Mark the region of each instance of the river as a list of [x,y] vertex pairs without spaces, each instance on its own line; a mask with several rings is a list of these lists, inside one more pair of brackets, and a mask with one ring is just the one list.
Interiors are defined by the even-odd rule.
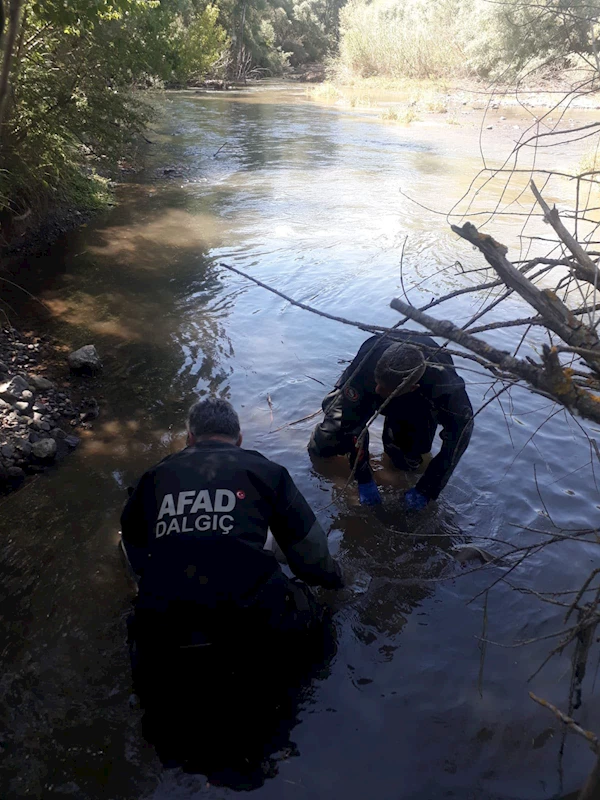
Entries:
[[[131,595],[117,549],[118,520],[128,484],[182,442],[185,412],[194,397],[212,392],[231,398],[241,417],[246,444],[286,466],[331,533],[332,548],[344,565],[352,585],[333,600],[339,644],[327,676],[316,681],[290,733],[296,755],[279,760],[278,774],[253,792],[259,799],[404,800],[549,800],[575,791],[592,766],[593,756],[582,740],[569,737],[560,761],[561,734],[552,716],[528,699],[529,689],[566,709],[569,686],[569,653],[555,658],[528,684],[554,641],[516,648],[488,644],[482,669],[483,594],[469,603],[502,573],[494,566],[472,573],[455,562],[449,547],[472,538],[491,551],[504,552],[494,538],[515,542],[531,535],[515,527],[550,525],[577,527],[597,524],[598,495],[587,443],[578,425],[559,411],[544,425],[550,403],[519,389],[479,413],[471,444],[438,505],[415,523],[399,509],[401,479],[380,468],[386,504],[380,515],[359,507],[354,490],[338,499],[344,471],[321,476],[312,467],[305,448],[313,420],[279,429],[317,410],[321,400],[367,334],[305,312],[218,266],[226,261],[308,304],[352,319],[384,325],[398,321],[388,301],[408,287],[416,303],[469,282],[452,265],[481,266],[480,256],[450,233],[445,217],[410,203],[399,188],[430,208],[448,209],[480,167],[477,137],[455,125],[387,125],[371,113],[312,103],[301,86],[259,86],[237,93],[174,92],[159,100],[164,112],[151,134],[144,170],[128,178],[112,211],[63,239],[24,265],[20,280],[51,309],[42,323],[69,348],[95,342],[106,366],[94,390],[102,400],[102,414],[73,457],[3,502],[0,553],[2,638],[0,795],[7,798],[222,798],[234,792],[207,786],[205,777],[164,769],[141,736],[139,714],[128,707],[129,681],[124,622]],[[561,610],[498,583],[488,595],[486,637],[505,646],[561,629]],[[529,559],[515,574],[514,583],[537,591],[571,589],[591,570],[595,552],[568,541]],[[594,662],[588,671],[579,723],[600,733],[600,702],[593,696]],[[475,408],[489,399],[489,383],[473,364],[460,363]],[[41,325],[39,305],[15,291],[7,295],[19,314],[18,325]],[[450,306],[453,321],[465,321],[485,299],[468,295]],[[507,348],[519,335],[496,330],[489,341]],[[375,434],[372,452],[380,459],[381,439]]]

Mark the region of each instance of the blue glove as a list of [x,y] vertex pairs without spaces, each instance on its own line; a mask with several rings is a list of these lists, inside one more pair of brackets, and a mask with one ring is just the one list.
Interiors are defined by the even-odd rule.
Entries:
[[365,505],[372,506],[381,504],[382,502],[377,486],[374,480],[369,481],[371,482],[358,484],[359,499],[361,505]]
[[416,488],[412,488],[405,493],[404,500],[406,510],[413,511],[419,511],[425,508],[429,501],[427,497],[421,493]]

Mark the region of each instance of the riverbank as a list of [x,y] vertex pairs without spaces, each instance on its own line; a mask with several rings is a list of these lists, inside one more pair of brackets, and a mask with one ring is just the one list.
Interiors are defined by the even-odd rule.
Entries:
[[447,80],[408,79],[396,80],[378,77],[362,78],[348,78],[334,76],[306,89],[308,96],[314,101],[346,107],[366,109],[382,108],[382,120],[405,124],[442,115],[451,124],[459,124],[463,121],[472,121],[474,111],[482,116],[489,111],[496,111],[503,108],[512,113],[530,109],[538,109],[546,112],[560,105],[565,109],[564,99],[569,97],[568,108],[572,111],[589,111],[600,109],[600,93],[575,93],[573,87],[574,83],[558,80],[554,75],[530,84],[504,85],[475,80],[465,80],[458,83]]
[[9,324],[0,330],[0,493],[5,494],[22,487],[27,478],[37,475],[59,461],[78,446],[82,430],[87,430],[100,411],[97,401],[88,394],[92,387],[87,378],[77,378],[70,374],[65,353],[57,342],[47,335],[39,336],[30,331],[19,332]]

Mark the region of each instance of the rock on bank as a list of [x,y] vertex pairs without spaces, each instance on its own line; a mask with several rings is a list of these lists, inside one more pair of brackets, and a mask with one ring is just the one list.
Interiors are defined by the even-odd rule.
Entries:
[[42,471],[76,447],[80,438],[74,434],[79,426],[87,427],[98,412],[98,405],[93,398],[82,398],[75,404],[69,377],[67,362],[63,354],[58,352],[48,338],[18,332],[11,327],[0,330],[0,492],[7,492],[19,487],[28,476]]

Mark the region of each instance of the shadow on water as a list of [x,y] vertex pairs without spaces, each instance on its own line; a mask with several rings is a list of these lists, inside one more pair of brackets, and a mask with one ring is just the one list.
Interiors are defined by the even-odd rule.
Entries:
[[291,737],[293,729],[298,723],[299,710],[311,706],[316,682],[327,678],[331,661],[335,654],[335,631],[329,618],[317,637],[302,642],[301,646],[287,641],[279,648],[268,642],[237,641],[225,648],[202,647],[182,650],[160,670],[159,685],[148,693],[142,725],[143,736],[154,746],[162,765],[168,769],[179,768],[183,773],[204,775],[212,785],[247,791],[259,788],[269,779],[278,775],[280,763],[301,754]]

